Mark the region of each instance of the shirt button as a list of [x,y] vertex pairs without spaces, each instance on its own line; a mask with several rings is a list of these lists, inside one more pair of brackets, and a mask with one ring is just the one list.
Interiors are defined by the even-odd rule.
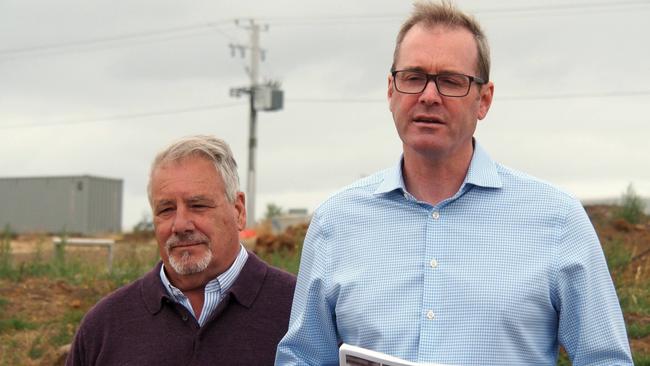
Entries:
[[439,219],[440,215],[441,214],[437,211],[434,211],[432,214],[432,218],[435,220]]
[[438,263],[436,259],[431,259],[430,264],[431,268],[436,268],[438,265]]
[[435,317],[435,312],[434,314],[433,310],[428,310],[426,316],[429,320],[433,320]]

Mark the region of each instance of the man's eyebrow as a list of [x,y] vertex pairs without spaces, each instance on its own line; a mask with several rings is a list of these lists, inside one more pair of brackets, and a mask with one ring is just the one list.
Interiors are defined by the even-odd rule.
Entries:
[[201,195],[197,195],[199,196],[192,196],[186,199],[185,201],[188,203],[213,203],[214,201],[210,197]]
[[[428,71],[423,68],[418,66],[413,66],[415,67],[406,67],[398,71],[406,71],[419,72],[427,74],[429,74]],[[447,69],[443,69],[434,74],[437,74],[435,75],[442,74],[463,74],[463,72],[452,70]]]
[[168,199],[162,199],[154,202],[155,206],[168,205],[173,204],[173,201]]
[[162,207],[162,208],[174,206],[174,202],[172,200],[166,199],[160,199],[162,200],[154,201],[153,208],[153,210],[154,212],[158,210]]
[[424,68],[416,66],[414,67],[406,67],[400,70],[401,71],[411,71],[418,72],[427,73],[427,72]]

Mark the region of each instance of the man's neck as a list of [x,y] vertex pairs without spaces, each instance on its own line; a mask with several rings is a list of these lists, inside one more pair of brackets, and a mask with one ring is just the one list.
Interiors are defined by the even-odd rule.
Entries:
[[165,268],[165,272],[170,283],[184,294],[188,298],[194,312],[196,319],[199,319],[204,304],[205,294],[205,287],[208,282],[217,277],[218,273],[212,273],[206,270],[199,273],[188,275],[179,275],[170,271]]
[[195,291],[199,290],[203,291],[207,283],[218,276],[219,272],[209,268],[201,272],[188,275],[180,275],[165,267],[165,272],[169,281],[175,287],[185,293],[189,291]]
[[453,155],[439,156],[432,154],[424,154],[404,149],[403,176],[407,191],[417,199],[430,204],[435,205],[444,200],[453,196],[460,188],[467,174],[473,153],[473,144]]

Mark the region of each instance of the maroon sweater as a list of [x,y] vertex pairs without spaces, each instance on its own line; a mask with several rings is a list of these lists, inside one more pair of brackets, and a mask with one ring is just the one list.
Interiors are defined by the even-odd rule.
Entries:
[[165,290],[159,276],[161,263],[141,278],[104,298],[86,314],[76,334],[66,365],[273,365],[278,343],[287,330],[295,282],[295,276],[269,266],[250,252],[249,257],[240,274],[205,325],[200,327],[194,318],[183,306],[173,302]]

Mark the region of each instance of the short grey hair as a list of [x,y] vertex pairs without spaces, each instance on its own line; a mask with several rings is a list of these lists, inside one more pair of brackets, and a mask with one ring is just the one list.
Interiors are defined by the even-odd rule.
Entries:
[[152,176],[155,170],[160,166],[165,163],[176,161],[189,156],[197,156],[202,157],[212,162],[223,179],[226,197],[233,204],[239,189],[239,177],[237,171],[237,164],[229,146],[224,140],[208,135],[195,135],[181,138],[173,142],[167,147],[157,154],[151,166],[147,188],[148,196],[150,204],[153,204],[152,199]]
[[395,71],[396,64],[402,41],[410,29],[417,24],[422,24],[426,27],[444,26],[454,28],[459,27],[468,30],[475,38],[478,54],[476,69],[477,67],[478,76],[488,82],[490,77],[490,50],[486,35],[477,20],[470,15],[463,12],[456,7],[448,0],[442,0],[438,3],[429,1],[418,1],[414,3],[414,9],[412,14],[402,25],[397,37],[393,58],[393,64],[390,71]]

